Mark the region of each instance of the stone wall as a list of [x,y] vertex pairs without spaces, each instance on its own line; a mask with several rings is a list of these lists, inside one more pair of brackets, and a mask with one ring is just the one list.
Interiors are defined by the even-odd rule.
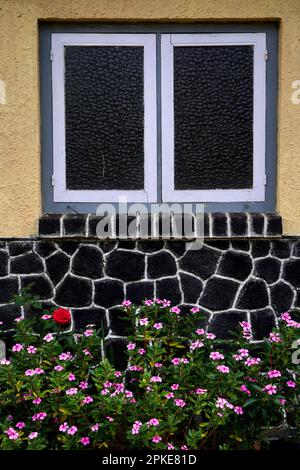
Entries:
[[122,301],[126,298],[138,303],[144,299],[154,297],[169,298],[173,304],[181,306],[183,311],[196,305],[200,306],[206,318],[207,328],[220,338],[227,339],[238,322],[244,320],[251,321],[255,340],[261,340],[275,324],[277,314],[300,305],[300,240],[284,238],[279,240],[231,240],[207,241],[200,251],[187,251],[185,241],[107,241],[85,240],[44,240],[2,241],[0,245],[0,319],[7,330],[12,329],[15,317],[28,314],[19,307],[9,304],[12,295],[18,293],[22,287],[32,285],[32,292],[41,298],[46,307],[56,305],[70,308],[72,313],[72,327],[76,332],[89,323],[103,324],[108,344],[112,345],[116,353],[124,350],[126,325],[120,308]]

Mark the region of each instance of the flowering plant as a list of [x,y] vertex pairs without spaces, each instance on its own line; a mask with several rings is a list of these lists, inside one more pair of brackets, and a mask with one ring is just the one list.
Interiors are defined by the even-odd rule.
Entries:
[[168,300],[153,299],[144,301],[142,306],[135,306],[128,300],[124,302],[124,313],[134,327],[134,334],[128,337],[127,349],[129,362],[126,371],[117,370],[101,353],[103,346],[103,335],[91,324],[80,335],[63,329],[72,320],[69,312],[59,310],[41,315],[37,318],[19,318],[16,322],[16,329],[8,359],[2,359],[0,368],[0,449],[63,449],[100,448],[123,449],[127,448],[154,449],[252,449],[263,428],[278,424],[285,416],[285,408],[294,410],[295,423],[299,425],[299,366],[292,363],[292,345],[299,340],[300,324],[288,313],[282,314],[278,326],[263,343],[252,342],[251,326],[246,322],[240,322],[240,331],[235,341],[227,343],[221,342],[203,328],[203,318],[197,307],[184,314]]

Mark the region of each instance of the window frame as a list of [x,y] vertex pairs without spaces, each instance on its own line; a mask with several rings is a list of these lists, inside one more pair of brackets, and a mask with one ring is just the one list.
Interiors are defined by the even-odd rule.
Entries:
[[[245,202],[264,201],[265,197],[265,123],[266,101],[266,33],[230,33],[202,34],[162,34],[162,56],[161,60],[162,68],[161,81],[162,87],[162,187],[163,201],[180,202],[216,202],[220,201],[227,202]],[[252,45],[254,51],[253,60],[254,64],[253,89],[253,188],[245,189],[216,189],[194,190],[175,190],[175,175],[174,168],[175,164],[174,145],[174,62],[173,57],[174,47],[187,46],[233,46],[235,45]]]
[[[128,34],[110,33],[106,34],[54,33],[52,37],[52,85],[53,107],[53,160],[54,190],[54,202],[118,202],[120,197],[126,198],[128,202],[156,202],[157,196],[157,176],[156,131],[157,127],[156,92],[156,36],[152,34]],[[95,46],[134,46],[143,47],[144,51],[144,190],[70,190],[66,188],[66,159],[65,126],[64,57],[64,50],[65,46],[80,46],[84,47]]]
[[[138,34],[151,33],[156,35],[157,43],[157,76],[156,80],[157,94],[157,153],[158,157],[157,176],[158,185],[157,190],[159,204],[162,200],[161,179],[161,149],[162,145],[160,132],[161,118],[160,102],[161,86],[160,63],[160,47],[162,34],[182,33],[256,33],[261,32],[266,33],[266,43],[268,54],[268,59],[266,63],[267,74],[266,97],[266,180],[265,192],[266,196],[264,202],[231,202],[227,203],[221,200],[214,203],[205,203],[205,212],[249,212],[270,213],[276,211],[277,167],[277,154],[278,90],[279,22],[275,21],[219,22],[176,23],[142,22],[138,23],[122,22],[81,22],[39,21],[40,101],[41,129],[40,135],[41,143],[41,169],[42,183],[41,194],[42,212],[51,214],[72,213],[84,214],[89,213],[95,213],[99,204],[95,202],[54,202],[53,193],[53,122],[52,99],[52,84],[51,37],[53,33],[106,33],[131,33]],[[117,212],[123,211],[117,203],[110,203],[115,206]],[[195,200],[192,204],[193,211],[197,209]],[[150,203],[145,203],[147,208],[151,210]],[[178,205],[184,207],[181,201]]]

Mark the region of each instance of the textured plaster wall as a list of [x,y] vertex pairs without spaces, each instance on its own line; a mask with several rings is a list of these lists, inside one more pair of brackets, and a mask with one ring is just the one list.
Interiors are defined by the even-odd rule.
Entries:
[[6,85],[6,104],[0,104],[0,237],[18,237],[29,236],[37,233],[37,220],[41,213],[39,85],[38,40],[38,20],[101,21],[215,21],[280,20],[280,77],[279,102],[279,132],[278,137],[279,149],[277,209],[283,217],[285,234],[300,235],[300,153],[299,144],[300,116],[300,106],[292,103],[292,82],[300,78],[300,0],[199,0],[23,0],[0,0],[0,80],[4,80]]

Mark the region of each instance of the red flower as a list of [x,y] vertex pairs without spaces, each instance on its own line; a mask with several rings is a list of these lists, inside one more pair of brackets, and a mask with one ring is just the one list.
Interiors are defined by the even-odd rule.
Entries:
[[63,325],[69,324],[71,321],[71,314],[69,310],[62,308],[57,308],[53,313],[53,320],[57,323]]

